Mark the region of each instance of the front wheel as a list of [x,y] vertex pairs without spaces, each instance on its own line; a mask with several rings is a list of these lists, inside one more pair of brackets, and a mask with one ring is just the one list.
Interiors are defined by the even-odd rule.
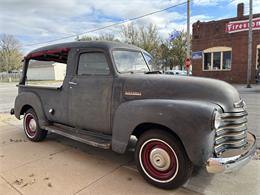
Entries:
[[24,116],[23,125],[26,136],[32,141],[37,142],[41,141],[46,138],[47,134],[47,131],[45,130],[40,129],[38,121],[38,118],[34,110],[33,109],[29,109],[25,112]]
[[139,139],[136,147],[135,156],[136,161],[138,170],[147,181],[152,184],[158,187],[166,189],[172,189],[177,188],[186,182],[190,176],[192,172],[192,164],[187,155],[180,141],[171,134],[162,130],[150,130],[141,135]]

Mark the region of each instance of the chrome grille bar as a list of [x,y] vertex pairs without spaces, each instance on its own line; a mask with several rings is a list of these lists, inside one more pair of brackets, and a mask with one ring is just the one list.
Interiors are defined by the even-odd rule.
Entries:
[[225,134],[216,138],[215,142],[216,144],[220,144],[226,141],[233,141],[240,140],[246,138],[246,131],[241,131],[243,132],[235,133]]
[[225,142],[216,146],[215,148],[215,152],[218,154],[222,152],[227,149],[234,149],[241,148],[247,144],[247,143],[246,139],[244,139],[234,142]]
[[224,134],[228,132],[228,133],[232,133],[237,132],[246,131],[247,129],[247,125],[246,123],[244,124],[238,125],[234,125],[220,128],[216,130],[216,136],[219,136]]
[[217,155],[221,154],[224,151],[230,149],[240,148],[244,147],[247,143],[247,120],[246,115],[247,117],[247,113],[245,110],[244,112],[234,113],[225,113],[221,114],[221,120],[220,127],[216,130],[215,145],[214,149],[216,154]]

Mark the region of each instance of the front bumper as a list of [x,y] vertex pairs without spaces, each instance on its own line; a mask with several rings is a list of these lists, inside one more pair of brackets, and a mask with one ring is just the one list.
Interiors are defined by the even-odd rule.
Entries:
[[228,150],[222,153],[219,157],[215,158],[212,158],[208,159],[207,163],[206,168],[209,173],[231,172],[238,169],[248,163],[253,156],[254,156],[256,148],[256,139],[254,135],[250,133],[247,133],[247,139],[248,143],[244,148],[240,149],[236,149]]

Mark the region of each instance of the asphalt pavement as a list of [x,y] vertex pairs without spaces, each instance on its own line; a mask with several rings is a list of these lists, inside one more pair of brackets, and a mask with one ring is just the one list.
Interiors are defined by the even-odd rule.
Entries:
[[0,113],[6,113],[10,111],[10,109],[14,107],[14,104],[15,98],[18,92],[18,88],[16,86],[17,83],[8,83],[0,82]]

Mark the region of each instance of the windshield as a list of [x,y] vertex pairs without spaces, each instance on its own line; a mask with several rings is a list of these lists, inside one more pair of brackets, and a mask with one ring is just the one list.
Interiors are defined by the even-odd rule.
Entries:
[[149,71],[149,69],[143,56],[141,52],[137,51],[131,51],[115,50],[117,51],[113,51],[113,55],[114,59],[117,69],[120,73],[129,72],[145,72]]

